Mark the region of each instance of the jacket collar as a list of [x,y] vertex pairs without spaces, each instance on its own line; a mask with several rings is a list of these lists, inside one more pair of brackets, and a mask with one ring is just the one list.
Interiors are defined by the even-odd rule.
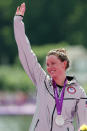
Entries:
[[[46,89],[50,95],[54,98],[54,94],[52,82],[52,78],[51,78],[48,76],[47,75],[44,81],[44,82]],[[66,84],[67,87],[73,85],[73,84],[77,83],[77,81],[75,77],[76,76],[66,76],[66,77],[68,81],[67,86]]]

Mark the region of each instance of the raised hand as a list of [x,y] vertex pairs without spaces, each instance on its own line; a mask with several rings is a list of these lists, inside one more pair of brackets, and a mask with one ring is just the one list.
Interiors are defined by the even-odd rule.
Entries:
[[17,7],[16,14],[16,15],[20,15],[24,16],[25,10],[26,6],[25,8],[25,3],[22,3],[21,5]]

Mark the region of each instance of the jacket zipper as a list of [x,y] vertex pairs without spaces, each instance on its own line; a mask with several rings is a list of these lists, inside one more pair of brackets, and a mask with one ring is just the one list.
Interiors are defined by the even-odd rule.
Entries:
[[39,120],[40,119],[38,119],[34,128],[34,131],[35,131],[36,128],[38,124]]
[[67,128],[67,131],[69,131],[69,128]]

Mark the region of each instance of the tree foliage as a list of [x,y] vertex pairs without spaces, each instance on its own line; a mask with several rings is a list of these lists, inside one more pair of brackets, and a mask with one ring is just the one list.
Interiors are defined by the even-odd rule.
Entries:
[[[38,1],[32,0],[33,1],[27,0],[26,2],[25,0],[26,6],[26,11],[25,15],[24,20],[26,31],[26,33],[30,40],[32,45],[33,44],[40,45],[48,43],[57,43],[63,41],[67,42],[72,45],[77,45],[81,44],[87,47],[87,37],[86,39],[87,31],[87,16],[86,18],[87,10],[87,1],[85,0],[84,1],[80,0],[61,0],[36,0]],[[13,25],[13,19],[17,6],[18,6],[23,2],[25,2],[23,0],[17,1],[19,0],[12,1],[14,0],[7,0],[9,1],[2,0],[4,1],[0,1],[0,19],[1,17],[0,24],[0,50],[0,63],[14,63],[15,57],[17,54],[17,49],[14,38]]]

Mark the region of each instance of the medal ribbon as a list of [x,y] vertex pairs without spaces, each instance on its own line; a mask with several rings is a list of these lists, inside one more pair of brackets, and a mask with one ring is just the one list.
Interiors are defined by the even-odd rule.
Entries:
[[57,90],[57,87],[55,81],[53,79],[52,81],[54,92],[55,99],[57,112],[58,115],[61,115],[63,102],[64,98],[64,94],[66,85],[67,79],[65,79],[64,85],[60,98],[59,98]]

